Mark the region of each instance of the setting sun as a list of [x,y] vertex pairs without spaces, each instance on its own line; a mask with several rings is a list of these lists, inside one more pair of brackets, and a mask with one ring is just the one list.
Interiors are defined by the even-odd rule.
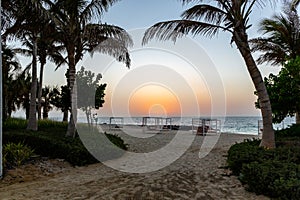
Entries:
[[171,91],[164,87],[159,85],[146,85],[136,90],[132,95],[130,99],[129,106],[130,113],[136,113],[140,115],[159,116],[181,115],[181,106],[176,96]]

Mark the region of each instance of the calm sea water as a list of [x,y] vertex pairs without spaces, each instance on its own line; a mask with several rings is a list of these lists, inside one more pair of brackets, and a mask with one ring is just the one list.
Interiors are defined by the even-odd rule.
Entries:
[[[256,135],[258,134],[258,130],[262,127],[261,123],[259,129],[259,121],[261,121],[261,117],[240,117],[236,116],[234,117],[216,117],[211,119],[216,119],[220,120],[221,124],[221,132],[235,133],[240,134],[252,134]],[[141,125],[142,123],[142,117],[124,117],[122,123],[121,119],[117,119],[111,123],[119,124],[130,125]],[[195,117],[172,117],[171,120],[172,125],[192,126],[192,119]],[[287,118],[280,124],[274,124],[273,126],[275,130],[279,130],[283,128],[285,128],[295,123],[295,118]],[[97,123],[100,124],[109,124],[110,122],[110,118],[108,117],[98,117],[97,119]],[[86,117],[82,116],[78,118],[78,122],[82,122],[86,123]],[[154,121],[147,123],[149,124],[154,123]]]

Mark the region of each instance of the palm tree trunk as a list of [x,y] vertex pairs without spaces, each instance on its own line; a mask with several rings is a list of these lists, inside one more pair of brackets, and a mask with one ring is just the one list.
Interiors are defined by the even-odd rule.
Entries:
[[70,94],[71,110],[71,114],[69,122],[66,136],[70,137],[74,137],[76,136],[76,132],[77,114],[77,96],[76,77],[75,51],[74,49],[76,48],[71,48],[71,51],[68,52],[69,68],[69,80]]
[[[44,106],[43,109],[43,119],[46,120],[48,119],[48,115],[49,111],[48,106]],[[47,105],[47,104],[46,103],[46,105]]]
[[27,130],[32,130],[37,131],[38,127],[37,123],[36,110],[36,102],[37,84],[37,44],[37,38],[34,34],[33,43],[33,51],[32,70],[32,80],[31,87],[30,104],[29,119],[27,127]]
[[296,124],[300,124],[300,112],[298,110],[296,113]]
[[41,105],[42,97],[42,93],[43,79],[44,63],[41,63],[40,70],[40,77],[38,94],[38,120],[41,120],[42,115],[41,114],[42,107]]
[[272,112],[271,105],[268,93],[264,83],[260,72],[252,56],[248,42],[248,37],[245,30],[239,27],[234,33],[234,40],[247,66],[248,71],[250,75],[258,95],[263,121],[263,129],[262,140],[260,146],[267,148],[275,148],[275,138],[272,120]]
[[86,110],[85,112],[87,120],[88,126],[90,126],[90,123],[88,111]]
[[67,122],[68,120],[68,112],[70,111],[67,110],[63,112],[63,122]]

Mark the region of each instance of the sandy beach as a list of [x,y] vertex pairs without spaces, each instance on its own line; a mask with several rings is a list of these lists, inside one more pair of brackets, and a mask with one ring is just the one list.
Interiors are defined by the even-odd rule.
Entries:
[[[65,162],[59,160],[43,161],[44,164],[37,163],[28,165],[20,169],[10,171],[6,177],[0,182],[0,199],[106,199],[203,199],[250,199],[261,200],[269,198],[262,196],[256,196],[255,194],[247,192],[236,177],[230,175],[230,171],[224,167],[226,166],[226,155],[227,151],[232,144],[242,141],[247,138],[253,138],[253,135],[242,135],[222,133],[211,151],[204,158],[199,158],[199,151],[205,140],[205,136],[196,136],[193,142],[180,158],[163,168],[158,170],[146,173],[128,173],[119,171],[111,168],[101,163],[83,167],[72,167]],[[120,131],[114,131],[114,133],[120,135],[129,146],[129,150],[133,152],[150,152],[160,148],[170,142],[174,137],[174,131],[164,132],[148,138],[135,138],[127,135]],[[192,134],[189,131],[185,134]],[[31,175],[28,171],[32,171]]]

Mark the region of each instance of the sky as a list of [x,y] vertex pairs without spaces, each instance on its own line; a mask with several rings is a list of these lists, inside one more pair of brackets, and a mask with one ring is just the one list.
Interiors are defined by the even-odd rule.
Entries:
[[[160,42],[152,41],[145,46],[141,46],[141,39],[146,28],[158,22],[180,18],[180,14],[189,6],[183,6],[179,1],[173,0],[122,0],[111,7],[108,12],[104,14],[101,22],[119,26],[127,30],[133,38],[134,46],[130,49],[132,64],[129,70],[121,63],[116,62],[113,58],[96,53],[92,58],[87,54],[77,66],[78,71],[82,65],[89,70],[103,75],[102,81],[108,84],[106,92],[104,107],[98,111],[98,115],[103,116],[194,116],[224,115],[231,116],[260,116],[260,111],[254,108],[255,97],[253,85],[243,60],[234,44],[230,45],[231,37],[229,33],[221,32],[215,38],[207,38],[202,36],[188,37],[178,40],[175,44],[171,42]],[[261,35],[258,31],[258,24],[263,18],[270,17],[281,8],[279,2],[275,7],[255,8],[252,14],[250,23],[254,25],[248,31],[250,39]],[[45,85],[65,85],[65,75],[66,67],[62,67],[54,72],[55,66],[48,64],[45,71]],[[269,73],[277,73],[280,68],[261,65],[259,67],[263,76],[268,76]]]

